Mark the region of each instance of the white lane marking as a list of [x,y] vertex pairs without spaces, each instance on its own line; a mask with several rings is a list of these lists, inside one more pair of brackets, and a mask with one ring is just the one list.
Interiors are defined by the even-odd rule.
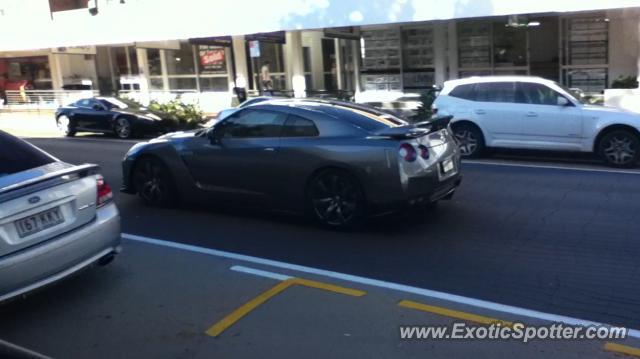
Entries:
[[464,164],[497,166],[514,167],[536,168],[562,170],[575,171],[592,172],[615,173],[627,174],[640,175],[640,170],[636,171],[632,170],[612,169],[589,168],[569,166],[548,165],[544,165],[523,163],[515,163],[503,162],[489,161],[479,160],[481,161],[471,160],[463,160],[462,163]]
[[[576,318],[517,307],[438,291],[426,289],[385,281],[348,274],[299,265],[229,252],[180,243],[161,240],[143,236],[123,233],[122,238],[135,241],[219,257],[237,260],[311,274],[383,288],[442,300],[520,316],[555,322],[560,322],[571,325],[584,326],[610,325]],[[640,330],[634,329],[628,329],[628,337],[640,338]]]
[[262,270],[241,266],[236,265],[229,268],[234,271],[241,272],[254,275],[282,281],[287,280],[293,278],[290,276],[281,274]]

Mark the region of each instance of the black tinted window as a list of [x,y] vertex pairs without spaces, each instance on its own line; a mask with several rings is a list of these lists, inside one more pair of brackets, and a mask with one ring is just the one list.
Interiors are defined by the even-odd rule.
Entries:
[[244,138],[267,137],[280,137],[282,128],[286,115],[278,112],[259,110],[245,110],[231,116],[220,124],[220,127],[216,126],[216,132],[220,131],[219,134],[222,138]]
[[515,82],[490,82],[488,83],[477,83],[475,89],[475,101],[490,102],[513,103],[515,102]]
[[54,159],[48,156],[42,152],[23,141],[0,131],[0,177],[38,167],[54,162]]
[[283,137],[309,137],[318,136],[319,132],[315,125],[313,121],[298,116],[290,115],[285,123],[283,133]]
[[472,100],[474,100],[473,95],[474,95],[473,90],[474,84],[467,84],[463,85],[460,85],[454,88],[449,94],[451,96],[463,99]]
[[77,106],[84,107],[91,107],[91,100],[89,99],[84,99],[80,100],[75,103]]
[[563,96],[552,89],[542,84],[532,83],[523,83],[525,82],[519,84],[517,100],[518,103],[534,104],[539,105],[558,105],[558,98]]

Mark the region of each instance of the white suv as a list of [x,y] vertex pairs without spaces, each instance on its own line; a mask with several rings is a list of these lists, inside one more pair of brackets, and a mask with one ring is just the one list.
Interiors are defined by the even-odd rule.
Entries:
[[596,152],[610,165],[618,167],[629,167],[638,163],[640,152],[640,115],[615,108],[585,104],[571,94],[570,90],[555,82],[535,77],[513,76],[489,76],[447,81],[432,107],[440,115],[453,115],[452,126],[464,157],[478,157],[485,147],[493,147],[565,151]]

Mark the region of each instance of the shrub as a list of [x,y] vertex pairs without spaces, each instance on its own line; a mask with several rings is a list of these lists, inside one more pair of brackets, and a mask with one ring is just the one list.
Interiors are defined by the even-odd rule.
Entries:
[[434,90],[429,90],[421,93],[420,98],[420,102],[421,102],[420,106],[416,109],[416,113],[408,118],[412,121],[417,122],[427,121],[432,117],[433,113],[431,107],[437,96],[437,92],[434,88]]
[[612,84],[611,88],[616,89],[634,89],[638,88],[638,82],[636,77],[630,76],[622,77],[624,76],[619,76],[617,79],[612,82]]
[[178,129],[191,129],[196,128],[205,123],[205,119],[204,114],[196,104],[186,104],[176,100],[175,100],[164,103],[153,101],[152,100],[147,109],[165,120],[173,122],[174,127]]

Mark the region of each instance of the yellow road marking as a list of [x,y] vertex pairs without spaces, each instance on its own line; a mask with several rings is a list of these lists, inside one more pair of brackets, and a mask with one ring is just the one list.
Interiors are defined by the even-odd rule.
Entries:
[[302,285],[308,287],[329,291],[346,295],[355,296],[357,297],[366,295],[366,292],[359,290],[353,289],[325,283],[304,279],[298,278],[294,278],[293,280],[295,284]]
[[637,348],[610,342],[606,342],[604,346],[604,350],[607,351],[618,353],[625,354],[633,356],[640,357],[640,348]]
[[366,292],[358,290],[339,286],[310,280],[297,278],[291,278],[277,284],[277,285],[264,292],[238,308],[234,311],[212,326],[206,332],[207,335],[216,337],[253,310],[273,297],[282,292],[286,289],[294,285],[299,285],[328,291],[353,296],[364,296]]
[[477,323],[488,325],[496,323],[500,323],[504,326],[513,326],[512,322],[465,312],[420,303],[407,300],[403,300],[398,303],[399,306],[403,307],[432,313],[440,315],[454,318]]

